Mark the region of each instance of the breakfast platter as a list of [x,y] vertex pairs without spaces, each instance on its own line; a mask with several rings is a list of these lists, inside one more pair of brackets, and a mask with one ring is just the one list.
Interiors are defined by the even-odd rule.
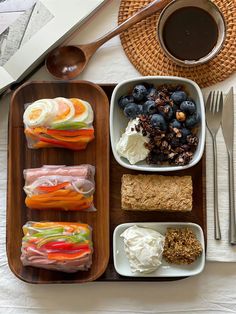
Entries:
[[[229,156],[229,198],[230,204],[229,227],[229,245],[236,244],[236,219],[233,180],[233,87],[223,100],[223,92],[210,92],[206,105],[200,88],[220,80],[210,72],[219,63],[224,49],[231,44],[227,27],[230,21],[229,14],[221,11],[221,5],[208,0],[199,0],[197,4],[191,0],[160,0],[135,2],[122,0],[120,8],[118,26],[94,42],[76,46],[62,46],[50,51],[45,61],[45,67],[52,76],[63,81],[34,81],[23,84],[13,94],[10,106],[8,142],[7,241],[7,255],[10,268],[17,277],[25,282],[41,284],[72,283],[83,283],[93,281],[172,281],[200,274],[205,266],[207,242],[206,201],[206,159],[205,154],[206,124],[212,135],[214,152],[214,224],[215,240],[221,240],[218,205],[216,133],[221,125]],[[148,75],[125,80],[116,84],[96,84],[88,81],[76,80],[70,81],[82,72],[97,49],[107,41],[122,32],[121,41],[127,55],[140,72]],[[221,80],[232,72],[226,70],[223,76],[217,67]],[[161,65],[162,71],[155,75]]]
[[[109,108],[108,103],[116,85],[101,85],[100,87],[84,81],[75,81],[70,83],[58,82],[33,82],[24,85],[17,90],[12,99],[9,122],[9,155],[7,225],[7,247],[9,266],[15,275],[26,282],[35,283],[76,283],[94,280],[105,281],[125,281],[129,280],[142,281],[159,281],[180,279],[192,274],[187,272],[181,272],[163,276],[122,276],[114,269],[114,260],[113,233],[116,227],[124,223],[162,222],[187,223],[194,223],[202,228],[205,240],[204,250],[206,246],[206,213],[205,168],[205,156],[203,156],[197,164],[176,173],[179,177],[191,177],[193,186],[192,203],[192,210],[187,212],[149,211],[126,211],[121,209],[121,186],[122,176],[136,174],[135,170],[125,168],[118,164],[109,149],[109,142],[108,131]],[[55,148],[31,149],[27,147],[27,141],[24,134],[24,127],[22,118],[26,104],[32,103],[35,99],[52,98],[58,95],[65,98],[78,97],[90,102],[94,111],[95,121],[95,141],[88,145],[85,151],[73,151],[62,148]],[[22,236],[21,229],[24,224],[24,230],[28,230],[27,221],[37,221],[82,222],[92,226],[94,251],[92,268],[88,271],[65,274],[61,271],[57,272],[46,269],[35,268],[31,266],[23,266],[20,255]],[[42,167],[44,165],[62,165],[73,166],[87,163],[94,165],[96,169],[95,182],[95,193],[94,204],[97,210],[91,212],[52,210],[48,209],[34,210],[26,207],[24,200],[25,196],[23,190],[23,169]],[[20,151],[20,163],[16,165],[14,156],[16,148]],[[170,171],[163,174],[169,177],[174,173]],[[104,154],[100,154],[102,148]]]

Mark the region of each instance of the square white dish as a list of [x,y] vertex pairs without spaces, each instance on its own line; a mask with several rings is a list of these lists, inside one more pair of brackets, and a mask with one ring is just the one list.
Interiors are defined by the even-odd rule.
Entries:
[[[166,222],[138,222],[136,223],[126,223],[118,225],[115,229],[113,235],[113,252],[114,266],[116,270],[120,275],[130,277],[184,277],[197,275],[203,271],[205,264],[205,244],[204,237],[202,229],[199,225],[192,223],[188,223],[178,222],[174,223]],[[155,271],[149,274],[145,274],[137,272],[133,273],[130,268],[129,262],[124,249],[124,244],[123,240],[120,236],[126,229],[135,225],[148,228],[155,230],[164,235],[168,227],[169,228],[188,228],[192,230],[201,244],[203,249],[202,255],[193,263],[189,265],[177,265],[168,263],[163,259],[160,267]]]
[[[205,109],[203,96],[200,88],[194,81],[183,78],[171,76],[146,76],[123,81],[116,86],[112,94],[110,109],[110,137],[113,154],[117,162],[123,167],[134,170],[158,172],[172,171],[188,169],[198,163],[203,155],[205,143]],[[199,139],[199,143],[192,159],[189,164],[183,166],[165,165],[148,165],[145,160],[133,165],[129,163],[127,159],[122,157],[117,153],[116,146],[121,136],[124,132],[129,120],[124,115],[118,104],[118,99],[123,95],[127,95],[133,88],[136,84],[146,82],[154,85],[155,87],[164,84],[183,85],[188,94],[194,101],[197,107],[197,111],[201,118],[198,135]]]

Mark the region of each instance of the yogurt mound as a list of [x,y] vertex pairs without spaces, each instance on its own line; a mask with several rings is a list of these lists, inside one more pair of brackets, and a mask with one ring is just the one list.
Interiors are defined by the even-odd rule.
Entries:
[[139,121],[139,117],[135,119],[130,121],[129,122],[125,131],[122,135],[116,146],[116,149],[119,155],[123,157],[127,158],[130,163],[131,164],[135,164],[140,161],[144,160],[148,155],[149,151],[145,146],[144,144],[149,142],[149,138],[147,136],[143,136],[142,132],[137,132],[134,125],[138,125]]
[[158,232],[149,228],[139,227],[135,225],[125,230],[120,236],[124,239],[124,247],[126,255],[129,261],[130,267],[132,272],[137,272],[144,273],[148,274],[154,271],[161,265],[163,249],[164,249],[164,243],[165,237]]

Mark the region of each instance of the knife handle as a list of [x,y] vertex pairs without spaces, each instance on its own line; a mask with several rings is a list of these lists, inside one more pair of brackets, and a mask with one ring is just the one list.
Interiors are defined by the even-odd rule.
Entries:
[[235,206],[234,187],[234,173],[233,158],[233,154],[232,152],[228,152],[228,156],[229,172],[229,201],[230,217],[229,236],[229,240],[230,244],[235,245],[236,243],[236,231],[235,212]]

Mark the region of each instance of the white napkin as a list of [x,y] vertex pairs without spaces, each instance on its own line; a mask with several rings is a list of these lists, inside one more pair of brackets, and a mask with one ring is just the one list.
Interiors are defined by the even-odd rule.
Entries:
[[[221,128],[220,129],[217,135],[218,179],[218,190],[219,214],[222,240],[214,240],[214,221],[213,206],[214,202],[213,195],[213,157],[212,138],[207,128],[206,141],[206,164],[207,208],[207,260],[209,261],[236,262],[236,245],[232,246],[229,242],[229,204],[228,181],[228,156]],[[234,118],[235,122],[234,135],[234,168],[235,182],[236,180],[236,110],[236,94],[234,100],[235,104],[234,109]]]

